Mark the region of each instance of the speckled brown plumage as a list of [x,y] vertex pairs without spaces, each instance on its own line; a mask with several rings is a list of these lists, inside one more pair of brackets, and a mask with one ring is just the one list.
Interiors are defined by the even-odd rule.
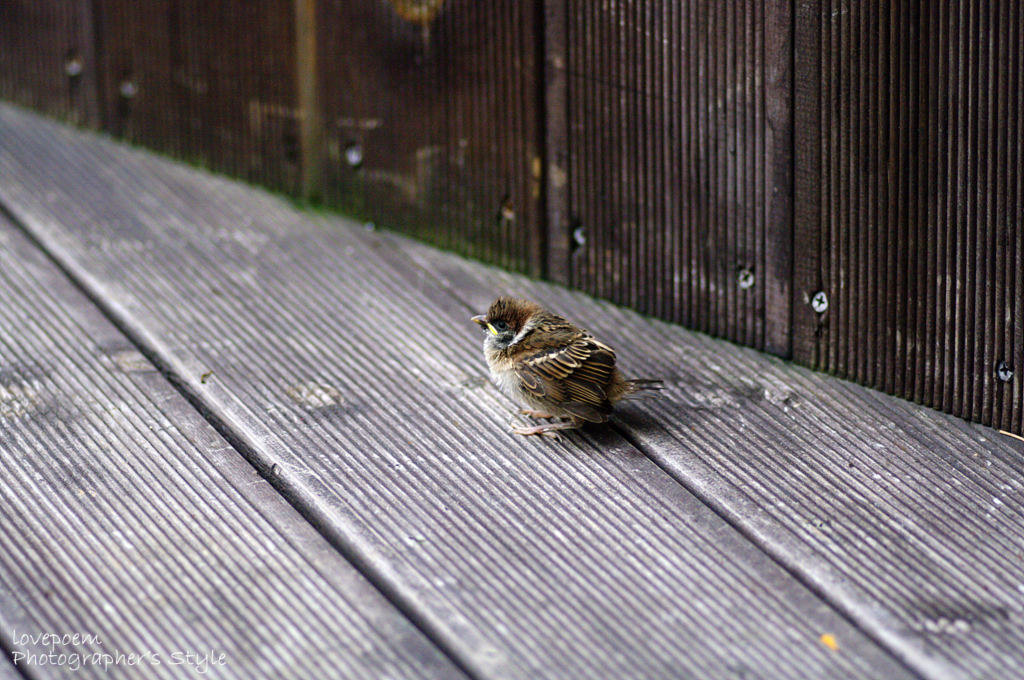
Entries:
[[637,391],[660,388],[660,380],[626,380],[616,366],[616,352],[583,329],[529,301],[501,297],[492,304],[485,315],[472,318],[490,332],[484,343],[484,353],[496,384],[505,394],[528,407],[523,413],[540,418],[561,418],[565,421],[528,428],[513,428],[514,432],[525,435],[551,433],[556,430],[579,427],[585,422],[606,422],[616,402]]

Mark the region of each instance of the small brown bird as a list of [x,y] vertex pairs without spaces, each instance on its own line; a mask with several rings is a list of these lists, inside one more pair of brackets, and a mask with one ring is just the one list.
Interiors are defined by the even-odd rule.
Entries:
[[612,348],[594,338],[591,334],[532,302],[502,296],[492,304],[486,314],[471,318],[490,332],[484,342],[484,353],[494,381],[504,394],[528,407],[520,413],[536,418],[562,418],[561,422],[525,428],[515,426],[512,431],[521,435],[556,435],[555,430],[578,428],[586,422],[606,422],[616,402],[636,392],[661,388],[661,380],[625,380],[615,365],[616,357]]

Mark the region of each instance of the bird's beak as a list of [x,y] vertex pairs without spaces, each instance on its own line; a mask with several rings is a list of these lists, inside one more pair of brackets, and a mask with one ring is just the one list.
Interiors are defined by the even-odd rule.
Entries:
[[485,326],[492,334],[497,335],[497,331],[487,322],[485,315],[478,315],[471,318],[472,321],[482,326]]

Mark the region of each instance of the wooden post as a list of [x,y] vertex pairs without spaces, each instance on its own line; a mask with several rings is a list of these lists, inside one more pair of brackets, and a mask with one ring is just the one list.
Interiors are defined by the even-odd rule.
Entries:
[[[827,293],[821,271],[822,233],[820,206],[821,186],[821,69],[822,47],[820,29],[822,8],[819,0],[800,0],[795,9],[794,64],[794,193],[792,313],[792,359],[804,365],[821,368],[823,363],[820,351],[823,325],[827,315]],[[826,294],[814,302],[816,295]]]
[[319,200],[322,194],[321,175],[324,151],[324,131],[318,95],[316,0],[295,0],[296,64],[297,106],[300,135],[300,196],[307,201]]
[[568,133],[568,101],[566,0],[544,0],[544,57],[543,62],[544,84],[544,114],[542,118],[544,146],[543,177],[544,181],[547,253],[547,277],[558,283],[569,286],[571,275]]
[[767,250],[765,306],[766,312],[764,350],[788,359],[793,355],[794,256],[793,252],[794,230],[793,207],[793,137],[794,121],[792,83],[794,70],[793,4],[788,0],[770,0],[765,3],[765,50],[767,63],[765,67],[765,110],[764,133],[769,156],[763,160],[770,168],[767,177],[768,220],[765,225]]
[[81,20],[81,44],[80,53],[84,68],[82,75],[81,91],[82,95],[82,123],[90,128],[98,130],[105,128],[104,117],[101,104],[102,98],[101,64],[100,57],[102,50],[99,9],[94,0],[80,0],[79,4]]

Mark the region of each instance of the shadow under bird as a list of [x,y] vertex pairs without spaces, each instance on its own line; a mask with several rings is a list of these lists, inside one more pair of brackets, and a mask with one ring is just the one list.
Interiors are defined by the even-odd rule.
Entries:
[[488,330],[483,349],[493,380],[503,393],[526,407],[521,413],[536,418],[560,418],[559,422],[529,427],[512,427],[515,434],[557,436],[556,431],[581,427],[586,422],[602,423],[608,420],[615,403],[638,392],[661,389],[662,381],[645,379],[626,380],[616,366],[615,351],[583,329],[529,301],[502,296],[492,304],[486,314],[472,317],[473,321]]

